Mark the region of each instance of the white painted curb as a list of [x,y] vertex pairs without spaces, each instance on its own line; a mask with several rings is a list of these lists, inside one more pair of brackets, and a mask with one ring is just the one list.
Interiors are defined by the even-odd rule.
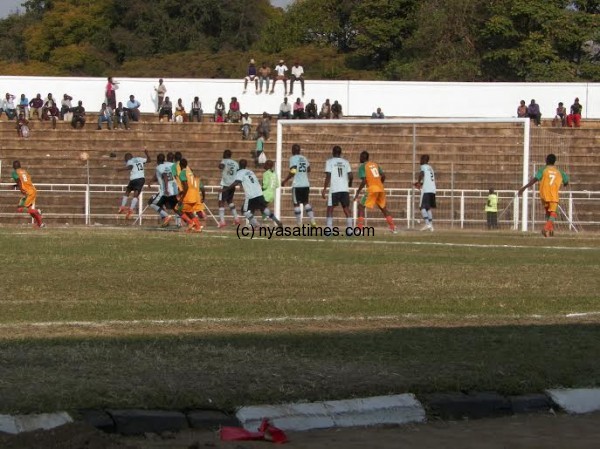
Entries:
[[65,412],[58,412],[58,413],[27,415],[0,415],[0,432],[15,434],[32,431],[40,429],[48,430],[74,421],[69,414]]
[[418,422],[424,422],[426,418],[424,409],[420,402],[411,393],[402,395],[384,396],[348,400],[330,401],[311,403],[300,403],[277,405],[251,406],[240,408],[236,415],[242,426],[248,430],[256,431],[264,417],[268,418],[272,424],[284,430],[299,431],[336,427],[368,426],[386,424],[402,424]]
[[596,411],[600,411],[600,389],[596,388],[597,389],[555,389],[546,391],[555,403],[559,405],[562,409],[571,414],[582,414]]

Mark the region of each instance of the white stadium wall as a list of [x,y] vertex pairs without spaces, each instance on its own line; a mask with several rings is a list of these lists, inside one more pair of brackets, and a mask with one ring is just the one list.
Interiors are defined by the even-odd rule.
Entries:
[[[575,97],[579,97],[583,110],[583,118],[600,119],[600,83],[467,83],[421,82],[353,81],[316,81],[308,79],[306,83],[306,93],[303,99],[305,104],[314,98],[319,107],[327,97],[332,102],[338,100],[342,105],[345,116],[369,116],[379,106],[388,117],[476,118],[514,117],[519,102],[522,98],[528,104],[533,97],[540,106],[543,118],[553,117],[557,102],[562,101],[568,109]],[[265,111],[276,114],[283,99],[283,84],[278,80],[274,95],[256,95],[252,83],[248,84],[248,92],[243,94],[243,80],[203,79],[167,79],[165,83],[168,90],[167,94],[175,105],[178,98],[182,98],[187,111],[194,96],[199,96],[205,113],[211,112],[218,97],[222,97],[227,106],[232,96],[237,97],[244,113],[257,114]],[[74,105],[80,99],[88,112],[98,111],[104,99],[105,78],[49,77],[25,77],[1,76],[0,81],[0,94],[8,92],[18,97],[24,92],[30,100],[39,92],[43,98],[50,92],[59,101],[66,92],[74,98]],[[155,108],[157,79],[135,78],[115,78],[119,83],[116,100],[125,103],[132,93],[142,103],[141,112],[153,112]],[[291,104],[302,91],[297,82],[294,87],[295,95],[287,97]]]

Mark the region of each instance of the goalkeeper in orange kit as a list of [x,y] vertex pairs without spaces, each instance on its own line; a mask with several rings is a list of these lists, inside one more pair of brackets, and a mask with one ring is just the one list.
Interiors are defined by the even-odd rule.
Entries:
[[33,218],[35,222],[34,226],[38,228],[44,227],[41,214],[34,206],[37,194],[37,191],[32,182],[31,177],[27,171],[21,167],[20,161],[13,161],[13,171],[11,176],[15,183],[15,190],[19,189],[24,196],[21,199],[18,206],[18,212],[22,212],[26,211]]

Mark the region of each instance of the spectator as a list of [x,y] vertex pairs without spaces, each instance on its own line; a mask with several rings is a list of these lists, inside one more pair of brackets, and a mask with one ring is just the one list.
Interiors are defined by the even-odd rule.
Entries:
[[166,87],[163,83],[163,78],[159,79],[159,84],[154,89],[157,93],[157,112],[161,113],[160,112],[167,91]]
[[283,58],[281,59],[275,69],[276,74],[275,75],[270,93],[273,95],[276,81],[281,80],[284,85],[284,95],[287,95],[287,80],[286,73],[288,70],[287,66],[285,66]]
[[45,102],[42,108],[42,120],[49,120],[49,112],[52,107],[55,106],[55,101],[51,93],[49,93]]
[[116,124],[120,130],[124,127],[128,130],[129,129],[129,117],[125,107],[123,107],[122,102],[119,102],[117,107],[114,112],[114,115],[116,123]]
[[249,139],[252,122],[252,118],[250,117],[248,113],[244,113],[241,120],[241,124],[242,138],[243,140],[247,140]]
[[258,94],[259,92],[258,86],[258,82],[257,69],[255,65],[255,60],[251,59],[247,70],[247,74],[244,80],[244,88],[243,93],[244,95],[247,91],[247,86],[249,81],[254,82],[255,86],[255,93]]
[[524,100],[522,100],[521,99],[520,104],[517,109],[517,117],[520,118],[524,118],[528,117],[527,112],[527,107]]
[[371,118],[376,119],[383,119],[385,118],[384,114],[381,109],[382,108],[377,108],[376,112],[373,112]]
[[232,97],[229,106],[229,110],[227,116],[229,122],[232,123],[239,123],[241,116],[240,105],[236,97]]
[[541,114],[540,109],[538,104],[536,104],[534,99],[532,99],[529,106],[527,108],[527,116],[532,120],[533,120],[536,125],[537,126],[541,126]]
[[331,107],[330,100],[326,99],[322,106],[319,114],[319,118],[324,119],[330,119],[331,117]]
[[224,116],[226,107],[222,98],[223,97],[218,97],[218,99],[216,103],[215,102],[214,112],[215,122],[216,120],[217,116],[221,111],[221,115]]
[[17,127],[16,125],[17,132],[19,137],[29,137],[29,128],[28,126],[29,122],[26,117],[24,112],[19,112],[19,115],[17,119]]
[[71,126],[76,130],[79,123],[81,129],[83,128],[86,122],[86,116],[85,109],[82,105],[82,101],[78,101],[78,105],[72,109],[73,116],[71,122]]
[[260,85],[259,92],[258,91],[259,94],[263,92],[263,83],[266,83],[266,88],[265,93],[269,93],[269,89],[271,74],[271,70],[264,61],[261,67],[259,68],[258,73]]
[[19,115],[19,117],[22,112],[27,120],[29,117],[29,101],[25,94],[21,94],[19,102],[17,106]]
[[216,113],[215,118],[215,122],[218,123],[224,123],[225,121],[225,116],[223,110],[218,110]]
[[288,101],[287,97],[284,97],[283,102],[280,106],[279,111],[278,118],[280,119],[284,118],[285,119],[291,119],[292,112],[292,108]]
[[303,119],[305,118],[304,105],[300,98],[298,97],[296,101],[293,105],[293,118],[296,119]]
[[564,107],[562,102],[559,102],[557,107],[555,116],[552,122],[552,126],[555,127],[564,127],[566,124],[566,119],[567,115],[566,112],[566,108]]
[[0,111],[0,117],[2,112],[4,112],[9,120],[14,120],[17,116],[17,112],[16,107],[14,102],[15,96],[9,93],[6,93],[5,98],[2,103],[2,107]]
[[264,134],[260,131],[259,131],[257,140],[256,141],[256,145],[255,150],[253,155],[255,160],[255,167],[259,167],[261,166],[260,161],[261,155],[264,151],[264,147],[265,139]]
[[60,118],[60,111],[57,106],[55,102],[51,101],[53,102],[48,102],[49,106],[46,108],[46,112],[45,116],[43,113],[44,120],[48,120],[52,122],[52,129],[56,129],[56,123]]
[[570,113],[567,117],[567,126],[571,127],[575,126],[576,127],[580,127],[581,118],[582,106],[579,102],[579,98],[575,98],[574,103],[570,108]]
[[343,115],[342,112],[342,108],[341,103],[340,105],[336,99],[331,107],[331,114],[333,119],[341,119]]
[[69,121],[72,119],[72,115],[71,111],[72,107],[72,97],[65,93],[61,102],[60,116],[62,121]]
[[113,77],[107,77],[107,83],[105,91],[106,103],[108,107],[112,110],[116,109],[116,89],[118,89],[118,82],[113,81]]
[[177,104],[175,108],[175,117],[174,121],[177,123],[182,123],[186,121],[187,121],[187,114],[181,98],[179,98]]
[[162,122],[164,116],[167,116],[168,121],[171,121],[173,117],[173,106],[168,96],[167,96],[161,104],[161,108],[159,111],[159,121]]
[[498,196],[495,191],[494,188],[490,188],[485,207],[485,211],[487,216],[487,229],[489,230],[498,228]]
[[197,122],[201,122],[202,120],[202,115],[203,113],[201,101],[200,101],[198,96],[196,96],[191,104],[190,113],[190,121],[193,122],[196,116]]
[[140,111],[141,103],[136,99],[135,99],[134,95],[130,95],[126,106],[128,117],[130,121],[138,122],[140,118]]
[[304,72],[303,67],[296,61],[292,67],[291,71],[290,86],[290,95],[293,95],[293,88],[295,81],[299,81],[301,85],[302,93],[303,97],[305,93],[304,76],[303,77]]
[[318,113],[317,106],[314,99],[311,99],[310,103],[307,104],[305,110],[307,119],[314,119],[318,118]]
[[111,130],[112,128],[112,119],[113,113],[111,108],[106,103],[102,103],[102,106],[99,114],[98,121],[98,130],[102,130],[102,123],[106,121],[108,125],[108,129]]
[[262,136],[263,134],[265,140],[268,140],[270,135],[270,126],[271,116],[267,112],[263,112],[262,120],[261,121],[257,127],[256,133],[254,139],[258,139],[259,134],[262,133]]
[[37,115],[38,119],[42,121],[42,110],[44,102],[41,97],[41,94],[38,93],[35,98],[31,100],[29,104],[30,110],[30,118],[33,118],[34,115]]

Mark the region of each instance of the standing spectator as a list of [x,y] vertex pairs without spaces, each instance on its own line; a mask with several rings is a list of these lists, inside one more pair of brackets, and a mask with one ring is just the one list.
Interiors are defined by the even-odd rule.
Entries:
[[311,99],[310,103],[307,104],[305,110],[307,119],[314,119],[318,118],[318,114],[317,105],[314,99]]
[[106,86],[105,91],[106,103],[113,111],[116,107],[116,89],[118,89],[118,82],[113,81],[113,77],[108,77]]
[[112,128],[112,119],[113,113],[111,108],[106,103],[102,103],[102,104],[98,119],[98,130],[102,130],[102,123],[106,121],[108,125],[108,129],[111,130]]
[[268,140],[270,135],[270,124],[271,116],[267,112],[263,112],[262,120],[261,121],[257,127],[255,138],[255,140],[258,139],[259,133],[263,135],[265,140]]
[[114,112],[115,120],[117,125],[120,130],[124,127],[128,130],[129,128],[129,117],[127,112],[125,108],[123,107],[122,102],[118,102],[118,105]]
[[376,119],[384,119],[385,117],[384,113],[382,112],[381,108],[378,107],[376,111],[377,112],[373,112],[371,118]]
[[136,99],[135,99],[134,95],[130,95],[126,106],[127,108],[127,112],[129,120],[136,122],[138,122],[140,118],[140,111],[141,103]]
[[326,99],[322,106],[319,114],[319,118],[324,119],[330,119],[331,117],[331,107],[330,100]]
[[223,116],[224,116],[226,108],[226,107],[222,98],[223,97],[218,97],[218,99],[216,103],[215,102],[214,113],[215,121],[217,121],[216,119],[219,114],[220,111],[222,117]]
[[82,105],[82,101],[78,101],[78,106],[74,107],[72,111],[73,115],[71,122],[71,126],[75,129],[77,129],[79,123],[81,129],[83,128],[86,122],[86,116],[85,109]]
[[166,86],[163,83],[163,78],[159,79],[159,84],[154,89],[157,93],[157,112],[161,113],[160,112],[167,90]]
[[259,93],[258,86],[258,82],[257,69],[255,65],[255,60],[251,59],[247,70],[247,74],[244,80],[244,88],[243,93],[244,95],[247,91],[247,86],[249,81],[254,83],[255,85],[255,93],[257,94]]
[[198,96],[196,96],[191,104],[190,113],[190,122],[194,122],[194,117],[196,117],[198,123],[202,121],[202,115],[203,113],[201,101],[200,101]]
[[228,121],[231,123],[239,123],[239,122],[241,118],[240,103],[238,101],[236,97],[232,97],[229,106],[229,110],[227,115],[228,117]]
[[303,68],[297,60],[292,67],[291,71],[290,86],[290,95],[293,95],[293,88],[295,81],[299,81],[301,85],[302,93],[303,97],[305,93],[304,76],[303,77],[304,72]]
[[564,127],[566,124],[566,116],[567,118],[566,109],[561,101],[560,103],[559,101],[555,116],[552,122],[552,126],[555,127]]
[[173,106],[168,96],[167,95],[161,105],[161,109],[159,111],[159,121],[162,122],[164,116],[167,116],[169,122],[170,121],[171,121],[173,117]]
[[264,61],[258,71],[259,82],[260,82],[259,94],[263,92],[263,83],[266,83],[266,88],[265,93],[269,93],[269,89],[271,74],[271,70]]
[[536,125],[537,126],[541,126],[541,114],[539,106],[535,101],[536,100],[532,99],[529,106],[527,108],[527,116],[532,120],[533,120]]
[[490,188],[486,203],[485,210],[487,217],[487,229],[489,230],[498,228],[498,196],[495,192],[494,188]]
[[61,108],[60,112],[61,120],[66,121],[70,121],[72,117],[72,113],[70,112],[72,108],[72,97],[65,93],[62,100],[61,101]]
[[35,98],[31,100],[29,104],[30,110],[30,118],[33,118],[34,115],[37,115],[38,119],[42,121],[42,110],[44,102],[41,97],[41,94],[38,93]]
[[275,75],[270,93],[273,95],[276,81],[281,80],[284,85],[284,95],[287,95],[287,80],[286,73],[288,70],[287,66],[284,64],[284,60],[281,59],[275,69],[276,74]]
[[567,117],[567,125],[572,128],[574,124],[575,127],[580,127],[581,118],[582,106],[579,102],[579,98],[575,98],[574,103],[570,108],[570,113]]
[[298,97],[296,101],[293,105],[293,118],[296,119],[303,119],[305,118],[304,105],[300,98]]
[[14,105],[15,96],[9,93],[6,93],[5,98],[2,103],[2,107],[0,113],[0,117],[2,112],[4,112],[9,120],[14,120],[17,116],[17,112],[15,104]]
[[27,120],[29,117],[29,101],[25,94],[21,94],[19,102],[17,106],[19,115],[20,115],[22,112]]
[[517,117],[520,118],[524,118],[528,117],[527,112],[527,108],[526,104],[524,100],[521,100],[519,105],[517,109]]
[[186,121],[187,121],[187,114],[181,98],[179,98],[177,104],[175,108],[175,120],[173,120],[177,123],[182,123]]
[[242,139],[244,140],[248,140],[250,135],[252,120],[248,113],[244,113],[242,117],[241,122]]
[[265,138],[263,133],[260,130],[258,133],[258,137],[256,141],[255,151],[254,151],[253,155],[255,159],[255,167],[261,167],[262,165],[260,161],[265,156],[262,156],[264,149]]
[[342,111],[342,107],[341,104],[339,104],[337,100],[333,102],[335,103],[331,106],[331,114],[333,119],[341,119],[343,115]]
[[291,105],[288,102],[288,101],[287,97],[284,97],[283,102],[280,106],[279,111],[278,118],[280,119],[284,118],[285,119],[291,119],[292,109]]
[[26,117],[24,112],[19,112],[19,115],[17,119],[17,128],[16,126],[17,132],[19,137],[29,137],[29,128],[28,126],[29,122]]
[[55,101],[51,93],[49,93],[45,102],[42,108],[42,120],[49,120],[49,112],[51,108],[55,106]]

